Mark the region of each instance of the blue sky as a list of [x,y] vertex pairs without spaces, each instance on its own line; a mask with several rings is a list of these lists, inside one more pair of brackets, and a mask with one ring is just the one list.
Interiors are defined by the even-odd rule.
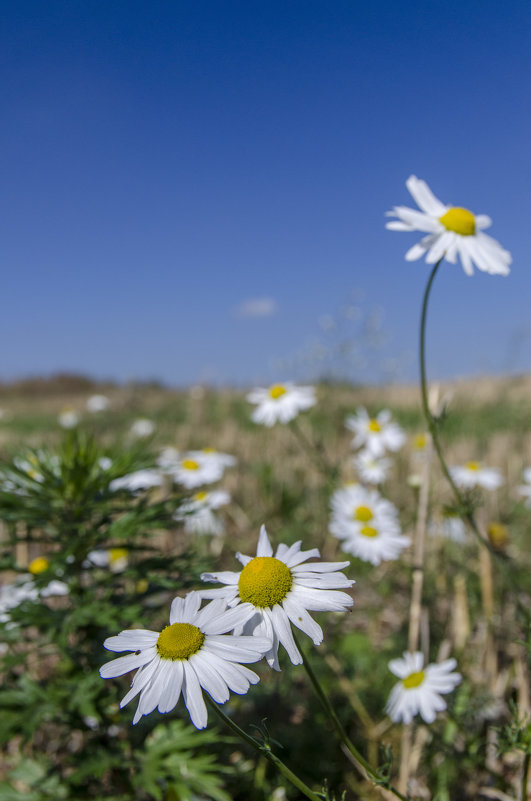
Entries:
[[[383,352],[369,352],[361,377],[381,378],[381,360],[398,359],[404,379],[415,378],[419,308],[428,268],[423,262],[406,263],[402,256],[418,235],[384,231],[384,212],[396,204],[413,205],[404,184],[411,172],[426,180],[440,199],[493,217],[492,233],[514,256],[508,279],[478,273],[468,279],[459,266],[446,265],[437,278],[429,322],[429,371],[434,376],[531,369],[529,222],[530,177],[529,10],[528,2],[376,2],[220,2],[98,2],[22,2],[6,4],[0,41],[2,55],[0,254],[5,294],[0,323],[4,344],[0,378],[69,370],[120,380],[157,377],[178,386],[204,380],[238,384],[289,378],[282,363],[293,363],[320,336],[318,320],[349,304],[353,289],[363,295],[362,310],[381,307],[388,340]],[[292,368],[302,379],[306,368]]]

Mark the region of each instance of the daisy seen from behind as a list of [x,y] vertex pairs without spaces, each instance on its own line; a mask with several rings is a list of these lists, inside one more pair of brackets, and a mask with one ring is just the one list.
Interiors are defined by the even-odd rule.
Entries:
[[438,712],[446,709],[446,703],[441,696],[450,692],[460,683],[462,678],[460,674],[453,671],[457,665],[455,658],[449,659],[439,664],[430,664],[424,668],[424,658],[421,652],[410,653],[405,651],[402,658],[391,660],[389,664],[389,670],[401,680],[393,687],[386,706],[385,711],[394,722],[401,722],[408,725],[418,713],[426,723],[433,723]]
[[349,588],[355,583],[339,571],[349,566],[349,562],[307,562],[312,558],[319,558],[320,554],[316,548],[302,552],[300,540],[290,546],[283,544],[278,545],[275,556],[264,525],[262,525],[259,538],[256,557],[235,554],[244,567],[240,572],[225,571],[200,575],[203,581],[223,583],[223,588],[199,591],[204,598],[223,598],[232,608],[241,603],[251,603],[254,614],[246,624],[244,631],[253,631],[254,636],[270,638],[272,645],[265,655],[270,667],[279,671],[278,650],[280,644],[284,647],[293,664],[302,664],[302,657],[296,645],[291,628],[291,623],[312,639],[315,645],[319,645],[323,638],[322,629],[308,613],[312,611],[344,611],[353,604],[352,598],[342,590]]
[[250,403],[257,405],[250,418],[256,423],[271,427],[277,422],[285,424],[297,417],[300,411],[305,411],[316,404],[315,388],[311,386],[297,386],[290,382],[275,384],[267,388],[256,388],[246,396]]
[[456,484],[465,489],[471,489],[477,487],[492,491],[497,489],[505,483],[500,472],[495,468],[491,468],[484,466],[481,462],[471,461],[464,465],[450,468],[450,472]]
[[411,544],[410,539],[402,534],[396,507],[389,501],[381,497],[377,491],[354,484],[345,486],[335,491],[331,500],[331,508],[332,512],[329,527],[330,532],[341,541],[341,547],[344,551],[376,566],[383,561],[397,559],[403,550]]
[[465,273],[470,276],[474,273],[474,263],[477,268],[490,274],[509,275],[512,256],[497,241],[483,232],[493,223],[487,215],[476,215],[468,209],[444,204],[435,197],[425,182],[413,175],[405,182],[408,190],[419,207],[420,211],[401,206],[394,207],[392,211],[386,214],[398,218],[385,224],[388,229],[400,231],[418,231],[426,233],[419,243],[410,248],[404,257],[408,261],[417,260],[426,254],[426,263],[434,264],[443,258],[455,264],[459,255]]
[[104,647],[110,651],[131,653],[108,662],[99,671],[102,678],[113,678],[137,669],[129,690],[120,703],[121,709],[139,694],[139,701],[133,720],[133,725],[157,708],[160,713],[170,712],[176,705],[182,695],[194,726],[200,730],[207,725],[207,711],[203,696],[202,688],[218,703],[226,703],[231,692],[245,695],[250,685],[258,682],[259,677],[242,663],[258,662],[270,647],[271,641],[262,637],[238,636],[226,633],[245,622],[253,611],[248,603],[229,610],[223,600],[216,600],[200,609],[201,601],[199,594],[191,591],[185,598],[175,598],[171,606],[169,625],[160,632],[145,630],[126,630],[105,640]]
[[347,417],[345,423],[346,427],[355,434],[351,444],[355,448],[363,448],[375,457],[382,457],[387,451],[396,452],[401,448],[406,438],[402,428],[391,419],[391,411],[383,410],[375,417],[371,417],[364,407],[359,407],[355,414]]

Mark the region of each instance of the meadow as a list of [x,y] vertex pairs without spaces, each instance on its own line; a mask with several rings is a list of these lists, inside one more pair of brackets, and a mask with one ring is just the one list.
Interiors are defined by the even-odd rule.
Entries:
[[[66,593],[22,599],[2,620],[0,716],[0,798],[36,800],[52,798],[274,800],[303,798],[304,794],[274,765],[276,756],[320,799],[392,798],[525,800],[530,760],[529,647],[525,608],[529,609],[529,510],[519,492],[523,469],[531,465],[531,377],[484,378],[449,383],[430,389],[448,465],[461,465],[473,460],[500,470],[504,483],[497,491],[473,490],[466,493],[466,508],[459,508],[432,452],[417,387],[396,385],[364,387],[329,383],[316,386],[317,404],[286,425],[262,426],[251,421],[252,407],[242,392],[198,386],[178,391],[155,385],[97,385],[80,377],[65,376],[49,381],[24,382],[0,387],[0,449],[4,481],[0,497],[3,584],[9,589],[29,573],[38,589],[57,579],[68,586]],[[97,670],[109,658],[102,641],[124,629],[162,630],[172,598],[203,587],[201,573],[238,569],[234,553],[254,554],[262,523],[274,545],[302,540],[302,549],[319,548],[321,561],[350,563],[343,573],[356,582],[348,592],[355,603],[345,612],[315,613],[325,633],[321,646],[298,634],[306,665],[292,665],[285,650],[280,651],[280,673],[261,662],[255,667],[261,681],[246,694],[232,695],[224,710],[260,746],[254,751],[220,723],[210,708],[207,729],[196,732],[181,700],[170,714],[150,713],[132,728],[133,705],[118,709],[128,685],[127,677],[103,681]],[[402,532],[414,542],[397,557],[372,564],[342,550],[341,541],[330,533],[330,500],[336,490],[358,480],[346,418],[362,405],[374,416],[386,407],[406,434],[405,443],[392,457],[391,472],[378,489],[397,508]],[[170,446],[182,453],[212,448],[237,460],[211,488],[228,491],[231,500],[217,512],[224,528],[215,535],[192,533],[174,513],[193,492],[167,479],[150,489],[109,491],[110,482],[141,469],[153,469],[162,450]],[[422,572],[420,602],[416,604],[418,650],[432,663],[455,657],[461,681],[445,699],[447,707],[429,725],[418,716],[408,725],[391,720],[384,709],[396,680],[387,664],[411,646],[412,588]],[[472,512],[490,551],[470,533],[454,542],[444,527],[449,514],[464,517]],[[122,566],[87,564],[90,553],[112,552],[126,558]],[[66,406],[82,414],[77,426],[65,431],[56,420]],[[154,422],[152,435],[134,438],[130,428],[139,417]],[[96,393],[108,397],[108,408],[93,414],[86,410],[87,399]],[[312,673],[335,711],[337,728],[312,686]],[[425,544],[421,567],[418,563],[418,528]],[[356,758],[361,753],[372,773]]]

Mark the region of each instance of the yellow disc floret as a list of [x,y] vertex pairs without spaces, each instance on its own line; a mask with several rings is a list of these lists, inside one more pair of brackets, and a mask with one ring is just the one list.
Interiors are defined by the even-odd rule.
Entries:
[[162,659],[173,660],[187,660],[201,649],[205,639],[205,635],[194,625],[187,623],[175,623],[164,628],[158,638],[156,645],[157,651]]
[[273,557],[256,557],[246,564],[241,573],[238,584],[240,598],[242,602],[248,602],[259,608],[273,607],[284,600],[291,589],[293,582],[291,571],[284,562]]
[[49,567],[49,561],[45,557],[41,556],[31,561],[28,567],[29,572],[34,575],[37,575],[46,571]]
[[369,423],[368,424],[368,431],[376,433],[381,431],[381,426],[377,419],[370,419]]
[[419,450],[423,450],[426,448],[427,440],[426,434],[419,434],[415,437],[414,442],[414,444],[415,448]]
[[404,679],[402,681],[404,688],[411,689],[420,686],[423,682],[425,678],[425,671],[419,671],[412,673]]
[[466,463],[466,468],[471,471],[476,472],[480,469],[480,465],[479,463],[474,461],[471,461]]
[[378,531],[376,528],[369,526],[363,526],[360,530],[361,534],[366,537],[373,538],[378,536]]
[[186,459],[182,461],[182,467],[186,470],[195,470],[199,469],[199,463],[194,460],[188,459]]
[[454,207],[449,209],[446,213],[439,218],[439,222],[448,230],[464,236],[470,236],[475,234],[476,230],[476,226],[475,217],[473,213],[466,209],[461,207]]
[[193,496],[193,500],[199,502],[204,501],[207,497],[207,492],[205,491],[200,491]]
[[128,550],[124,548],[110,548],[109,551],[109,563],[112,565],[116,565],[116,563],[121,562],[127,560],[128,554]]
[[373,512],[369,507],[365,506],[360,506],[356,508],[353,516],[355,520],[366,523],[373,519]]
[[283,385],[279,384],[274,384],[276,385],[271,386],[269,390],[269,394],[272,399],[277,399],[283,396],[287,391]]

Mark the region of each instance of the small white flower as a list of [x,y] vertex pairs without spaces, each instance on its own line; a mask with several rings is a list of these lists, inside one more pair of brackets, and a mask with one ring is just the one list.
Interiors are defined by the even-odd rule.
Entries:
[[189,452],[190,458],[198,458],[206,464],[211,464],[217,468],[221,467],[224,471],[225,468],[234,466],[237,462],[237,458],[229,454],[218,451],[216,449],[209,447],[202,448],[204,449]]
[[153,434],[155,430],[155,426],[154,422],[146,418],[138,418],[132,425],[130,429],[130,433],[132,437],[139,438],[145,438],[149,437]]
[[383,457],[376,457],[370,449],[365,449],[357,453],[353,458],[353,464],[361,480],[368,484],[379,484],[385,481],[393,464],[390,459]]
[[295,418],[300,412],[308,409],[315,405],[316,401],[315,394],[315,388],[311,386],[296,386],[292,383],[288,382],[283,384],[275,384],[267,388],[259,388],[255,389],[247,395],[247,399],[250,403],[257,404],[257,408],[252,412],[251,419],[255,422],[270,427],[277,422],[284,424]]
[[386,706],[386,711],[393,721],[409,724],[418,713],[426,723],[431,723],[435,720],[437,712],[446,709],[446,703],[440,695],[450,693],[461,681],[461,674],[452,672],[457,664],[455,659],[449,659],[439,664],[431,664],[423,668],[424,659],[422,653],[418,652],[413,653],[404,652],[402,659],[395,659],[389,662],[389,670],[401,680],[393,687]]
[[389,501],[381,497],[376,490],[365,488],[359,485],[348,485],[335,491],[331,500],[332,517],[329,526],[330,532],[341,541],[341,546],[344,551],[376,566],[383,561],[397,559],[403,550],[410,545],[410,539],[402,535],[396,507]]
[[112,461],[109,457],[103,456],[98,459],[98,465],[102,471],[106,471],[109,470],[112,465]]
[[455,514],[443,514],[439,520],[430,522],[428,529],[430,534],[434,536],[441,536],[444,538],[457,543],[464,543],[467,539],[467,532],[465,524],[461,517]]
[[128,550],[124,548],[111,548],[109,549],[100,549],[89,552],[87,556],[87,564],[84,564],[85,567],[91,565],[103,568],[107,568],[113,573],[123,572],[127,567],[129,562],[128,555]]
[[397,452],[405,442],[406,437],[401,427],[391,420],[391,414],[389,410],[382,410],[376,417],[371,418],[365,408],[359,407],[355,415],[347,417],[345,424],[348,429],[356,434],[351,442],[354,448],[362,447],[369,451],[376,457],[383,456],[386,451]]
[[68,407],[63,409],[58,416],[58,421],[61,427],[66,429],[70,429],[74,428],[79,424],[81,417],[79,413],[74,408]]
[[223,520],[215,514],[216,510],[230,502],[230,494],[222,490],[217,490],[210,492],[202,491],[197,493],[191,498],[183,502],[179,507],[175,515],[176,520],[184,523],[185,532],[196,534],[209,534],[217,536],[222,535],[225,529]]
[[121,709],[140,693],[140,698],[133,720],[133,725],[157,708],[160,713],[171,712],[182,694],[192,722],[200,730],[207,725],[207,712],[201,687],[218,703],[226,703],[231,692],[245,695],[250,685],[258,682],[260,677],[240,663],[258,662],[270,646],[270,640],[251,636],[234,636],[226,633],[245,622],[252,612],[250,605],[246,603],[228,611],[225,603],[220,600],[208,604],[200,610],[200,594],[192,592],[185,599],[175,598],[171,606],[169,625],[160,632],[145,630],[127,630],[105,640],[104,647],[115,652],[129,651],[133,653],[113,660],[100,668],[101,678],[113,678],[138,669],[132,681],[131,688],[120,703]]
[[337,590],[351,587],[355,583],[338,571],[348,566],[349,562],[318,562],[306,564],[308,559],[320,557],[319,550],[300,551],[301,541],[290,546],[279,544],[275,556],[264,526],[261,526],[256,558],[237,553],[236,557],[244,566],[240,572],[227,571],[201,574],[202,581],[219,582],[224,584],[223,588],[199,591],[203,598],[223,598],[231,607],[241,603],[250,603],[255,613],[244,630],[252,630],[255,636],[265,636],[273,642],[266,655],[267,662],[273,669],[279,670],[278,653],[279,643],[285,648],[293,664],[302,664],[302,658],[293,638],[290,622],[310,637],[317,646],[322,642],[323,634],[321,627],[313,620],[307,611],[343,611],[354,603],[350,596]]
[[527,507],[531,507],[531,468],[526,468],[523,472],[523,478],[525,483],[517,488],[519,492],[525,499],[525,503]]
[[405,184],[421,211],[414,210],[403,206],[396,207],[387,215],[399,218],[385,224],[388,229],[402,231],[420,231],[428,234],[421,241],[408,250],[405,256],[406,260],[413,261],[420,258],[426,253],[426,262],[433,265],[443,257],[448,261],[455,264],[459,255],[464,270],[467,275],[473,275],[473,264],[481,270],[491,274],[508,275],[512,257],[497,241],[482,231],[493,223],[488,216],[474,214],[466,208],[445,205],[435,197],[425,182],[412,175]]
[[111,491],[117,491],[122,489],[126,489],[132,492],[136,492],[147,489],[163,485],[163,479],[160,473],[154,469],[144,469],[113,479],[108,486]]
[[92,413],[98,413],[107,410],[109,407],[109,399],[105,396],[100,394],[96,394],[88,398],[86,404],[87,410]]
[[34,581],[30,576],[22,575],[18,579],[14,584],[3,585],[0,589],[0,623],[7,623],[7,627],[11,627],[14,625],[10,621],[10,611],[26,601],[36,602],[41,598],[45,598],[53,596],[61,596],[69,593],[68,585],[63,582],[56,580],[52,580],[47,586],[38,589]]
[[492,468],[485,467],[479,462],[475,461],[471,461],[462,466],[454,467],[450,468],[450,472],[457,485],[466,489],[471,489],[476,487],[480,487],[487,490],[495,490],[503,485],[504,481],[499,470]]
[[188,489],[193,489],[203,485],[217,482],[222,478],[224,470],[223,465],[218,461],[214,461],[200,451],[193,451],[182,454],[178,461],[172,466],[165,468],[175,481]]

